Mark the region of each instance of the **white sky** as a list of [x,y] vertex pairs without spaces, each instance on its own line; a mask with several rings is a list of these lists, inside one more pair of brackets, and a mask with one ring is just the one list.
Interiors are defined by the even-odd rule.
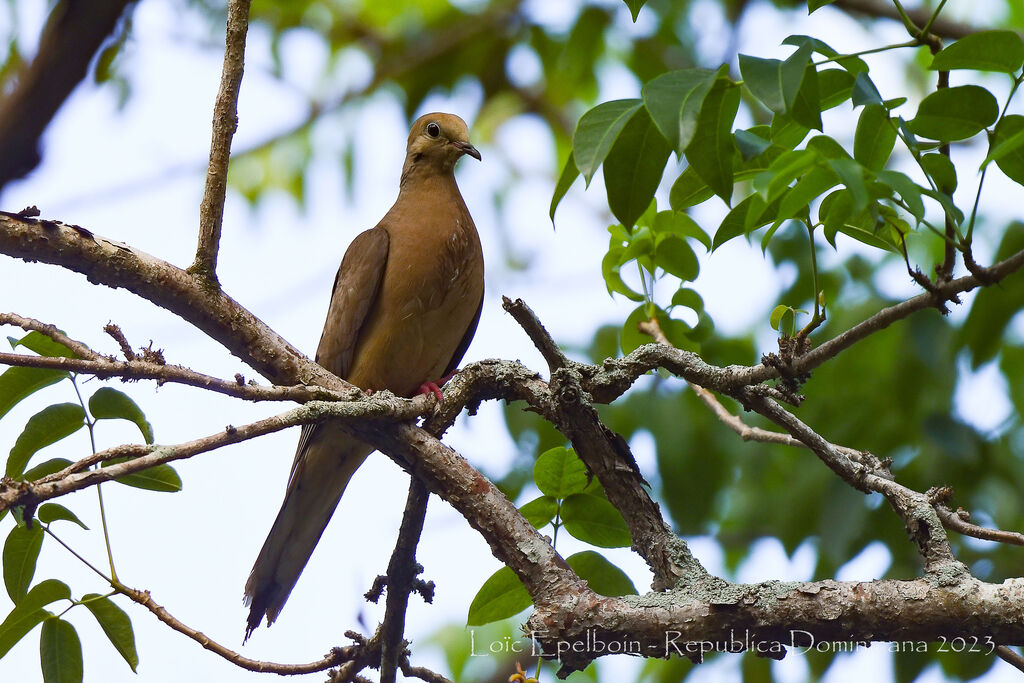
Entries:
[[[213,101],[221,65],[220,49],[200,45],[201,25],[174,0],[147,0],[138,5],[128,62],[134,93],[121,113],[111,89],[80,88],[45,136],[44,163],[28,180],[10,186],[2,197],[5,211],[38,204],[44,216],[77,224],[183,267],[192,261]],[[502,128],[495,145],[481,146],[484,162],[462,161],[458,180],[482,235],[488,267],[487,293],[481,327],[465,359],[516,358],[537,369],[546,367],[521,330],[500,310],[500,295],[523,296],[561,343],[585,344],[598,323],[623,320],[633,306],[607,297],[599,268],[607,241],[600,176],[586,194],[579,183],[561,204],[553,232],[546,213],[557,165],[542,127],[527,118]],[[245,614],[241,589],[280,503],[298,434],[294,429],[176,464],[185,486],[179,494],[156,494],[111,484],[104,487],[119,575],[126,584],[146,590],[179,619],[230,647],[240,648]],[[287,197],[272,197],[255,213],[235,194],[227,201],[219,271],[224,290],[309,354],[318,341],[333,276],[348,241],[378,220],[394,199],[404,151],[405,124],[397,103],[381,94],[360,109],[327,119],[313,135],[320,150],[308,185],[309,210],[302,214]],[[241,651],[249,657],[284,662],[316,660],[351,627],[370,633],[383,612],[360,597],[387,564],[404,503],[407,478],[389,460],[376,454],[361,468],[275,627],[259,629]],[[56,324],[101,352],[116,352],[116,346],[100,329],[110,319],[120,325],[133,345],[163,347],[168,361],[222,377],[256,374],[179,319],[121,290],[89,285],[84,278],[58,268],[1,258],[0,307]],[[438,651],[423,645],[441,623],[462,624],[474,590],[498,565],[483,542],[447,504],[433,498],[418,558],[439,586],[434,606],[412,599],[408,627],[416,663],[442,669]],[[250,681],[254,677],[169,631],[145,610],[118,599],[133,621],[141,659],[136,680],[83,608],[68,615],[85,643],[85,681]],[[736,240],[703,261],[698,289],[721,331],[740,331],[763,318],[765,344],[771,342],[766,309],[780,287],[759,249]],[[136,398],[154,426],[158,443],[178,443],[282,411],[287,405],[250,405],[181,386],[113,385]],[[235,148],[248,147],[304,117],[302,102],[266,74],[268,37],[251,32]],[[894,24],[869,37],[858,25],[826,9],[808,18],[755,8],[744,25],[740,50],[768,56],[788,33],[819,34],[839,50],[904,39]],[[496,405],[487,403],[473,420],[464,416],[445,440],[484,471],[502,473],[515,454]],[[315,80],[324,56],[316,39],[298,33],[285,42],[286,69],[305,91],[331,91],[366,77],[366,65],[347,59],[328,84]],[[742,580],[806,578],[811,571],[809,545],[787,559],[777,541],[760,541],[741,573]],[[95,494],[90,489],[63,499],[93,530],[86,533],[66,523],[55,527],[65,540],[101,567],[105,565]],[[103,591],[102,583],[48,541],[35,578],[61,577],[76,595]],[[12,443],[27,419],[48,403],[75,400],[70,387],[60,384],[15,408],[0,424],[0,443]],[[39,680],[37,631],[0,662],[0,680]],[[337,159],[329,154],[345,136],[358,139],[354,202],[346,197]],[[875,578],[889,565],[885,549],[871,546],[845,568],[843,578]],[[472,121],[480,95],[464,87],[450,97],[432,97],[421,111],[452,110]],[[499,235],[490,191],[506,179],[509,159],[527,179],[515,185],[501,212],[507,235]],[[602,71],[602,99],[637,95],[637,85],[615,68]],[[891,660],[878,648],[855,654],[862,670],[882,680],[892,677]],[[644,563],[623,549],[604,553],[629,572],[640,591],[650,583]],[[85,430],[36,456],[78,459],[89,448]],[[98,427],[100,448],[139,439],[135,427],[105,422]],[[694,549],[712,571],[722,571],[722,557],[714,541],[695,538]],[[738,657],[708,665],[691,680],[711,681],[735,674]],[[25,36],[38,36],[42,2],[20,2]],[[791,656],[775,667],[782,681],[799,681],[808,674],[801,656]],[[633,446],[645,471],[655,468],[650,437],[639,436]],[[533,259],[525,272],[506,267],[501,240],[507,239],[513,253]],[[721,25],[714,3],[705,3],[694,17],[711,31]],[[530,5],[554,24],[565,20],[538,1]],[[878,86],[900,89],[883,71],[871,71]],[[607,666],[625,677],[633,665],[611,661]],[[102,384],[92,380],[81,385],[87,396]],[[1000,662],[989,680],[1010,675]],[[11,607],[0,595],[0,615]],[[709,59],[721,58],[709,41]],[[166,168],[194,168],[167,175]]]

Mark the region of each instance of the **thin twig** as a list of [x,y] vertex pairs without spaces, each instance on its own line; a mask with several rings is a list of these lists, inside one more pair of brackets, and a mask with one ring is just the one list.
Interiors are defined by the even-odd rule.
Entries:
[[401,663],[401,670],[406,678],[418,678],[429,683],[452,683],[454,682],[444,676],[424,667],[414,667],[406,660]]
[[[311,402],[281,414],[239,427],[229,426],[217,434],[171,446],[133,444],[123,445],[101,451],[81,460],[58,472],[31,483],[8,480],[0,481],[0,511],[16,506],[41,502],[152,467],[182,459],[291,427],[330,418],[348,421],[368,418],[401,421],[415,419],[429,410],[430,402],[427,398],[399,399],[381,391],[364,401],[354,402]],[[86,470],[93,465],[121,457],[128,457],[132,459],[102,468]]]
[[89,351],[90,358],[51,357],[17,353],[0,352],[0,365],[41,368],[93,375],[101,379],[116,377],[124,381],[148,379],[163,383],[178,383],[252,401],[293,401],[303,403],[313,400],[332,400],[345,401],[358,400],[363,394],[358,390],[336,391],[312,385],[271,386],[240,383],[236,380],[225,380],[193,371],[181,365],[164,365],[144,360],[118,361]]
[[[886,18],[899,21],[900,17],[892,3],[882,2],[878,0],[836,0],[834,6],[850,12],[854,12],[878,18]],[[969,25],[939,17],[931,25],[930,32],[942,37],[957,39],[981,30]],[[912,8],[904,11],[916,25],[922,26],[926,24],[931,16],[931,10],[926,6],[918,8]]]
[[[781,445],[806,449],[810,447],[788,434],[749,426],[738,416],[730,412],[717,398],[712,392],[693,382],[686,382],[696,395],[711,411],[719,420],[737,434],[742,440]],[[832,447],[854,461],[871,468],[880,468],[883,464],[868,453],[833,443]],[[672,346],[655,318],[639,324],[639,329],[653,337],[658,343],[671,347]]]
[[83,343],[69,337],[55,326],[32,318],[22,316],[10,311],[9,313],[0,313],[0,325],[12,325],[20,327],[27,331],[36,331],[69,348],[78,358],[97,358],[102,357]]
[[961,517],[961,511],[955,512],[943,504],[937,502],[934,506],[939,517],[946,527],[964,535],[980,539],[1015,545],[1024,546],[1024,534],[1015,532],[989,528],[976,525]]
[[358,645],[342,648],[334,648],[330,653],[320,660],[304,664],[286,664],[250,659],[212,640],[201,632],[184,624],[153,600],[149,591],[142,591],[117,583],[113,586],[118,592],[146,608],[160,620],[174,630],[185,635],[210,651],[238,666],[250,671],[292,675],[313,673],[326,670],[357,657],[361,649]]
[[548,365],[551,372],[566,366],[567,360],[553,339],[533,312],[525,304],[520,298],[514,301],[503,295],[502,300],[504,310],[509,313],[526,332]]
[[995,654],[1012,666],[1023,672],[1024,672],[1024,657],[1014,650],[1006,646],[1001,645],[996,648]]
[[204,193],[200,207],[199,239],[195,261],[189,271],[204,278],[211,283],[217,283],[216,268],[223,217],[231,142],[238,124],[237,109],[238,96],[243,72],[245,46],[251,0],[228,0],[225,47],[221,80],[214,108],[212,140]]

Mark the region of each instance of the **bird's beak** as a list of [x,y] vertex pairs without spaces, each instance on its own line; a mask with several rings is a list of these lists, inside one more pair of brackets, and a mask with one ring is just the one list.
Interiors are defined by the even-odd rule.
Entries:
[[473,157],[478,160],[482,159],[480,152],[471,144],[469,142],[461,141],[453,141],[450,143],[462,153]]

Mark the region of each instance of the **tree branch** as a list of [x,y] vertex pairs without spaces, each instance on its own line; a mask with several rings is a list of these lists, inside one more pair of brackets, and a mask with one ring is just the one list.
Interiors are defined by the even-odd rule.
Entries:
[[588,591],[568,597],[559,605],[538,607],[527,621],[526,632],[536,640],[546,657],[560,656],[563,667],[558,677],[583,668],[599,656],[621,653],[650,657],[687,656],[699,662],[707,652],[748,652],[779,659],[785,655],[785,647],[808,648],[829,642],[863,645],[873,642],[928,642],[956,637],[977,638],[980,645],[994,650],[998,644],[1024,643],[1024,627],[1018,607],[1024,600],[1024,579],[1010,579],[1000,584],[985,583],[966,575],[953,582],[942,582],[931,576],[912,580],[786,582],[770,581],[758,584],[721,583],[719,588],[697,590],[683,589],[661,594],[607,598]]
[[955,512],[942,503],[934,503],[935,511],[946,527],[967,536],[985,540],[1015,545],[1024,546],[1024,534],[1015,532],[978,526],[969,522],[970,516],[967,511],[960,509]]
[[[19,482],[5,477],[0,480],[0,511],[22,505],[32,505],[161,464],[165,464],[295,426],[327,419],[338,419],[344,421],[373,419],[380,420],[411,420],[424,413],[429,405],[428,398],[404,399],[395,397],[388,392],[378,392],[366,400],[355,402],[326,402],[312,401],[290,411],[239,427],[228,426],[220,433],[172,446],[133,444],[123,445],[101,451],[84,458],[64,469],[34,482]],[[92,465],[127,456],[132,459],[106,467],[86,469]]]
[[381,631],[380,683],[395,683],[397,672],[405,656],[406,644],[404,637],[405,621],[409,595],[413,591],[418,574],[422,571],[415,558],[416,547],[421,536],[430,493],[417,478],[411,476],[409,491],[404,514],[395,548],[387,569],[387,598],[384,619]]
[[195,260],[189,271],[205,279],[212,284],[217,284],[216,268],[223,217],[231,142],[238,125],[237,102],[243,71],[245,46],[251,0],[228,0],[224,59],[220,84],[214,108],[213,125],[210,156],[204,193],[200,207],[199,241]]
[[199,644],[204,648],[218,655],[243,669],[256,672],[275,673],[281,675],[295,675],[319,672],[352,660],[359,656],[361,648],[357,645],[344,648],[333,648],[331,652],[320,660],[304,664],[286,664],[250,659],[214,641],[201,632],[188,626],[180,621],[153,600],[149,591],[141,591],[116,583],[114,587],[116,591],[146,608],[160,620],[174,630],[185,635]]
[[10,181],[24,176],[34,169],[40,161],[39,140],[56,113],[77,85],[85,78],[91,60],[104,41],[113,31],[132,0],[95,0],[89,3],[61,0],[54,7],[41,34],[38,51],[31,64],[20,73],[14,90],[0,99],[0,190]]
[[654,590],[667,590],[681,581],[692,582],[708,576],[706,570],[690,552],[685,541],[672,532],[661,513],[659,505],[653,501],[644,486],[647,485],[624,439],[607,428],[601,421],[592,404],[592,398],[582,386],[581,364],[574,363],[565,356],[529,307],[520,298],[513,302],[505,297],[502,305],[521,325],[551,366],[550,399],[533,405],[571,441],[577,454],[602,484],[610,502],[621,512],[631,533],[634,549],[645,559],[655,576]]
[[[899,14],[891,3],[883,2],[876,0],[836,0],[834,6],[851,13],[862,14],[870,17],[891,19],[897,21],[901,21]],[[981,30],[972,26],[958,22],[946,19],[940,16],[931,26],[930,32],[943,38],[958,39]],[[905,10],[907,14],[917,26],[925,26],[930,18],[933,10],[927,6]]]

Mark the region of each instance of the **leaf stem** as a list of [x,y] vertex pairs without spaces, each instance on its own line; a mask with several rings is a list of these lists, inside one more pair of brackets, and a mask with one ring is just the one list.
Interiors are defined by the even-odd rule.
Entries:
[[[96,490],[98,499],[104,542],[113,581],[118,581],[112,551],[101,485],[97,483]],[[77,384],[75,375],[71,373],[70,378],[85,416],[86,425],[88,429],[91,448],[94,456],[97,452],[94,427],[96,421],[91,416]],[[102,465],[97,464],[97,468]]]

